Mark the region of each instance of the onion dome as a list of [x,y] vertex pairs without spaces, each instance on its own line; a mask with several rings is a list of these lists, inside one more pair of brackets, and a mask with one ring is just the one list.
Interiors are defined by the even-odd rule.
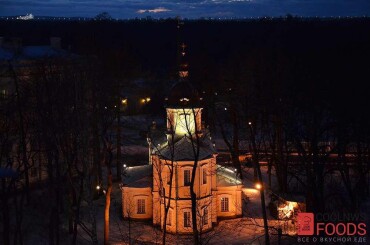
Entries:
[[197,91],[188,81],[181,81],[174,84],[170,91],[170,94],[167,101],[167,107],[180,108],[194,107],[198,107],[200,106],[200,102],[201,100]]

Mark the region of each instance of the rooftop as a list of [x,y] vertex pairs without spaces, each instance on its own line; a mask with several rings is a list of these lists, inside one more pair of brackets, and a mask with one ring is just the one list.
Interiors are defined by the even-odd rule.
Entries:
[[224,167],[220,165],[217,165],[217,186],[229,186],[242,185],[242,182],[239,176],[236,175],[238,174],[234,171],[228,168]]
[[[153,153],[157,154],[161,159],[171,160],[178,161],[195,161],[196,157],[193,150],[193,145],[195,150],[197,150],[197,145],[195,141],[186,136],[184,136],[179,140],[172,146],[167,142],[159,146],[154,148]],[[202,136],[199,141],[200,142],[199,147],[199,155],[196,160],[202,160],[210,158],[217,152],[211,141],[208,137]]]
[[139,166],[129,167],[125,168],[124,172],[122,175],[122,185],[128,187],[143,188],[148,187],[152,187],[153,181],[153,174],[152,165],[141,165],[143,166]]
[[186,81],[182,81],[175,83],[171,89],[170,94],[168,98],[167,105],[167,107],[175,108],[194,107],[199,107],[200,105],[200,98],[197,90],[193,87],[191,83]]

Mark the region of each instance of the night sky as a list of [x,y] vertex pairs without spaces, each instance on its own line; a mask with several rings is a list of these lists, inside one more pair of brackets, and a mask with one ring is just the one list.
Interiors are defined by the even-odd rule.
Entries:
[[23,15],[28,13],[32,13],[36,16],[60,16],[71,17],[75,16],[86,17],[93,17],[102,12],[107,12],[114,18],[130,18],[151,16],[154,18],[163,18],[179,16],[186,18],[198,18],[205,17],[222,18],[241,17],[284,16],[289,13],[289,14],[308,17],[317,16],[323,17],[336,16],[359,16],[370,15],[370,0],[188,0],[184,1],[168,0],[156,1],[158,0],[0,0],[0,16],[4,16]]

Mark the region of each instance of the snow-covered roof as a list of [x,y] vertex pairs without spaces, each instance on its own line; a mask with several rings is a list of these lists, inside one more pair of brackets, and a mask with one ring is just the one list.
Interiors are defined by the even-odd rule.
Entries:
[[[154,153],[159,155],[160,158],[169,160],[173,159],[175,161],[194,161],[196,157],[193,150],[193,143],[196,150],[198,146],[195,141],[186,136],[184,136],[173,145],[175,146],[171,146],[167,143],[166,143],[159,147],[154,149]],[[199,148],[199,155],[197,160],[202,160],[210,158],[216,153],[216,151],[211,141],[208,137],[203,137],[198,141],[200,141]],[[173,151],[173,158],[172,156],[172,150]]]
[[78,55],[73,55],[66,51],[62,49],[57,49],[53,48],[50,46],[23,46],[18,54],[10,49],[0,48],[0,60],[18,59],[19,60],[26,59],[24,60],[31,59],[37,59],[44,58],[59,57],[76,56]]
[[129,167],[125,168],[124,172],[122,175],[122,182],[123,186],[133,187],[140,188],[151,187],[153,182],[153,174],[152,165],[141,165],[143,166],[139,166]]
[[237,172],[234,171],[228,168],[224,167],[220,165],[217,165],[217,171],[216,176],[217,182],[217,186],[229,186],[242,185],[242,182],[238,175],[237,177]]
[[67,52],[61,49],[53,49],[52,47],[48,46],[24,46],[22,52],[23,56],[29,58],[35,58],[52,57],[56,57],[63,56],[67,55]]
[[0,178],[14,178],[18,177],[18,173],[14,170],[9,168],[0,168]]
[[0,60],[8,60],[13,58],[14,54],[8,50],[1,48],[0,49]]

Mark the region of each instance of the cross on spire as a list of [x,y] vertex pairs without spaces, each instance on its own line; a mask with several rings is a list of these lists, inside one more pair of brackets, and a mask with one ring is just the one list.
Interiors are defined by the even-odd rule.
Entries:
[[178,38],[177,42],[178,50],[178,74],[179,80],[183,80],[187,79],[188,75],[188,65],[186,61],[186,48],[187,46],[183,41],[181,28],[184,24],[184,22],[181,22],[181,20],[179,16],[177,19],[177,26],[178,32],[177,30]]

